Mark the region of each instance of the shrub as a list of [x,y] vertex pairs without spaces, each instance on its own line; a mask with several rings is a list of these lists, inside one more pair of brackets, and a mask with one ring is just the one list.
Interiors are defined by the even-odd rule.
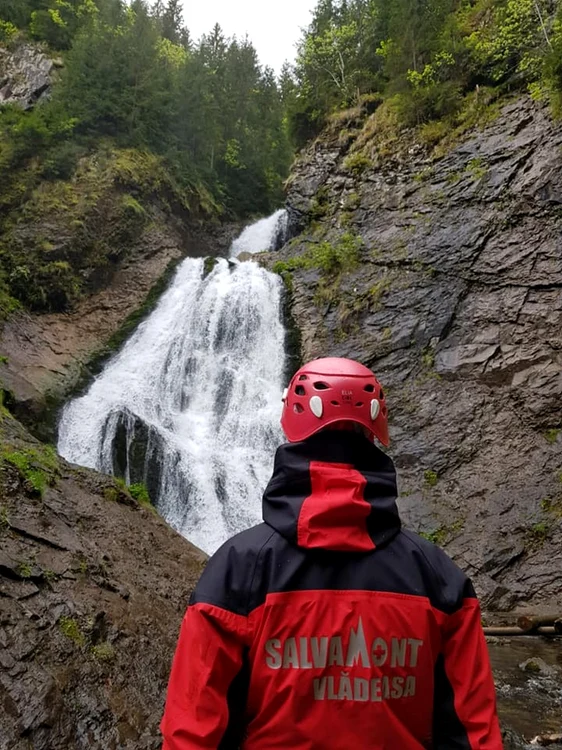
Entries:
[[15,39],[18,33],[17,27],[11,22],[0,19],[0,43],[8,45]]
[[59,629],[63,635],[81,647],[85,644],[85,637],[81,630],[78,622],[73,618],[62,616],[59,621]]
[[145,484],[141,483],[137,483],[131,485],[128,489],[132,497],[141,505],[153,507],[153,505],[147,488]]
[[291,258],[286,261],[279,261],[274,264],[272,269],[274,273],[282,274],[299,269],[317,269],[329,275],[333,275],[339,272],[347,272],[352,270],[357,266],[360,257],[359,253],[363,243],[361,238],[347,231],[334,243],[327,241],[316,243],[310,243],[307,249],[302,255]]
[[12,293],[22,302],[32,310],[41,311],[65,311],[80,295],[81,281],[67,261],[54,261],[43,264],[37,259],[29,265],[19,265],[14,267],[8,275],[8,279]]
[[343,164],[344,168],[351,172],[355,176],[361,175],[364,171],[372,166],[371,160],[364,154],[360,152],[354,152],[346,158]]
[[67,180],[74,174],[78,160],[83,153],[83,148],[75,142],[69,141],[65,141],[51,150],[46,157],[43,164],[42,175],[47,179],[51,180],[58,179]]

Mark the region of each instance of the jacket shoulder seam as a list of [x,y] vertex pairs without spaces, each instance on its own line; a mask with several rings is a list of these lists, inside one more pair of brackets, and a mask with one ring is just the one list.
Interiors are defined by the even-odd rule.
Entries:
[[246,616],[249,616],[250,612],[252,611],[251,606],[251,599],[253,594],[254,584],[259,563],[263,552],[265,548],[269,543],[273,537],[277,532],[274,530],[272,530],[271,534],[268,536],[262,545],[257,554],[251,579],[246,602]]
[[[421,553],[423,557],[430,569],[432,573],[436,578],[439,583],[442,578],[429,558],[422,546],[411,533],[407,529],[402,529],[402,531],[413,546]],[[450,614],[454,614],[462,608],[462,602],[460,607],[456,607]],[[466,575],[461,571],[463,576],[466,580]],[[446,602],[443,603],[446,605]]]

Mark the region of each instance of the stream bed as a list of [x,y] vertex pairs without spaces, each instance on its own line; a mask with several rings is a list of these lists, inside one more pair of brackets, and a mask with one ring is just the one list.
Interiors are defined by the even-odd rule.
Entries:
[[[529,740],[539,735],[562,733],[562,639],[550,639],[535,637],[520,637],[508,639],[493,638],[489,640],[489,649],[496,682],[500,715],[503,724],[508,725]],[[530,661],[525,669],[520,666]],[[551,748],[562,747],[551,745]]]

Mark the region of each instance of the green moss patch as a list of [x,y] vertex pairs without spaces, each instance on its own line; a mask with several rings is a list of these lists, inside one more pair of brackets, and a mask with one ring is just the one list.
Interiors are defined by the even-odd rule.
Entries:
[[60,631],[65,637],[74,642],[77,646],[82,647],[85,645],[86,640],[84,635],[77,620],[69,617],[64,616],[59,619],[58,626]]
[[55,483],[59,467],[58,459],[55,449],[50,446],[43,446],[36,448],[27,448],[17,449],[4,445],[0,450],[0,464],[10,465],[17,470],[24,484],[30,493],[42,497],[48,487]]
[[341,272],[345,273],[355,269],[359,265],[360,251],[364,244],[360,237],[350,232],[346,232],[334,242],[325,241],[321,242],[309,242],[306,251],[298,256],[290,258],[286,261],[279,261],[274,264],[272,269],[274,273],[281,274],[285,272],[300,269],[316,269],[326,274],[331,275]]

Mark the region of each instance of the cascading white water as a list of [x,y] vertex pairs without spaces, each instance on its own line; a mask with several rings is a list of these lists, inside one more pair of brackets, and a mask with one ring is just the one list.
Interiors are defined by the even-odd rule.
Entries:
[[247,227],[237,240],[235,240],[232,246],[231,251],[232,256],[237,257],[244,253],[254,254],[259,252],[278,249],[278,245],[283,245],[287,238],[289,220],[287,210],[281,209],[271,216],[263,219]]
[[59,452],[70,461],[108,473],[123,474],[128,482],[146,482],[163,518],[193,543],[212,554],[230,535],[261,521],[261,495],[271,472],[274,452],[282,438],[279,426],[284,369],[284,330],[281,318],[281,288],[279,279],[254,263],[220,260],[206,277],[203,259],[188,259],[181,265],[169,290],[163,296],[157,307],[95,381],[85,395],[67,404],[59,426]]

